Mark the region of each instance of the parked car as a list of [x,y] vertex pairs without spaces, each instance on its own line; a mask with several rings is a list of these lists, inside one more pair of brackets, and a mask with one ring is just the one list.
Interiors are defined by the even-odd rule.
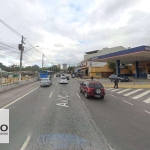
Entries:
[[63,75],[60,79],[59,83],[62,84],[63,83],[67,84],[68,82],[66,77],[64,76]]
[[57,72],[56,77],[60,77],[60,73],[58,73]]
[[102,99],[104,99],[105,93],[105,91],[103,85],[98,81],[85,81],[81,83],[80,86],[80,91],[82,94],[83,92],[86,98],[92,97],[96,97]]
[[42,78],[40,82],[40,85],[41,87],[46,86],[50,86],[52,84],[52,80],[51,80],[48,78]]
[[120,82],[128,82],[129,80],[129,78],[128,77],[124,75],[119,75],[113,74],[109,76],[109,80],[112,81],[114,81],[117,77],[119,81]]

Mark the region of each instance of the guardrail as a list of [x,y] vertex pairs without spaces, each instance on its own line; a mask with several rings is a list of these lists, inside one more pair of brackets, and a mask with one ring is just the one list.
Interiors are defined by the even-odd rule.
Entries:
[[27,80],[23,80],[19,82],[19,81],[11,83],[5,84],[0,85],[0,92],[6,91],[11,89],[25,85],[33,82],[38,81],[38,78],[34,78]]

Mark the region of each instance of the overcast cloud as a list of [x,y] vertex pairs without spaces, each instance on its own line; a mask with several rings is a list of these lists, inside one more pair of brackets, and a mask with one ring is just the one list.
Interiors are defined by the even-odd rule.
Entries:
[[[150,44],[150,8],[149,10],[150,0],[75,0],[77,1],[71,0],[23,0],[0,0],[0,18],[20,33],[25,36],[32,45],[39,46],[38,50],[46,56],[45,60],[49,60],[55,64],[60,63],[60,64],[65,63],[72,65],[74,65],[83,60],[85,51],[100,50],[106,47],[117,47],[115,46],[133,47]],[[0,44],[0,62],[6,65],[19,64],[19,50],[10,49],[6,50],[6,47]],[[4,43],[17,48],[17,44],[20,44],[21,39],[2,24],[0,22],[0,42]],[[42,55],[33,49],[24,54],[23,59],[23,64],[24,66],[37,64],[41,66],[41,61]],[[25,44],[26,50],[32,47],[27,43]],[[52,64],[45,63],[45,64],[47,66]]]

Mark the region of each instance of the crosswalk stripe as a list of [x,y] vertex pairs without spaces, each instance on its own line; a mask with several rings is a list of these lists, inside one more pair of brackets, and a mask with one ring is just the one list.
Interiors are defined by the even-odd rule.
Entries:
[[144,89],[138,89],[136,90],[135,90],[126,94],[124,94],[124,96],[128,96],[137,92],[142,90]]
[[114,88],[109,88],[106,90],[110,90]]
[[110,91],[113,91],[111,92],[117,91],[122,89],[115,89]]
[[144,101],[142,102],[146,103],[150,103],[150,98],[149,98]]
[[148,90],[134,97],[131,98],[136,99],[137,99],[142,97],[148,94],[149,92],[150,94],[150,90]]
[[122,90],[116,93],[118,93],[119,94],[127,91],[131,89],[125,89],[123,90]]

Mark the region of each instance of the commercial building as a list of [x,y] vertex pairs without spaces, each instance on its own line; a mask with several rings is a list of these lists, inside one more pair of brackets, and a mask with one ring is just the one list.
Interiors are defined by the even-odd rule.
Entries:
[[61,69],[66,70],[67,70],[67,64],[62,64],[62,66],[63,68]]
[[57,67],[61,69],[61,65],[58,63]]
[[121,74],[121,64],[132,64],[130,75],[131,75],[137,78],[141,77],[145,77],[149,78],[150,74],[150,47],[148,46],[140,46],[138,47],[137,47],[125,49],[120,50],[116,51],[106,51],[106,53],[99,53],[97,52],[91,55],[91,54],[86,55],[88,56],[84,56],[91,61],[98,62],[111,62],[116,63],[116,74]]

